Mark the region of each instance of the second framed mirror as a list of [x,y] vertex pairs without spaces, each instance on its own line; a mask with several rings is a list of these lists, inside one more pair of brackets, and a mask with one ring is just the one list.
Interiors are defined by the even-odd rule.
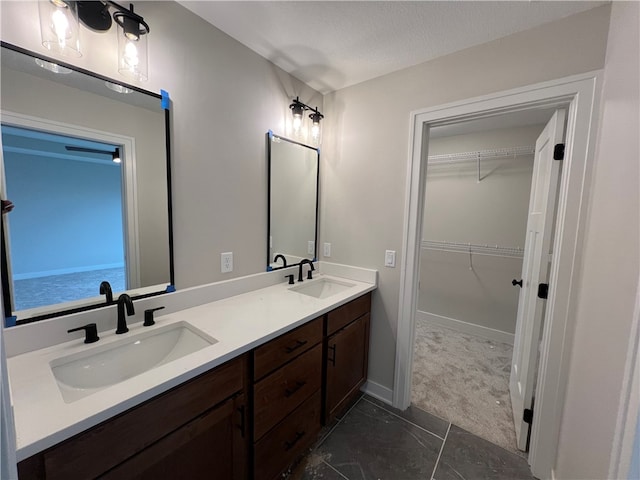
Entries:
[[319,149],[276,135],[269,131],[266,136],[269,173],[268,194],[268,222],[267,271],[297,264],[304,259],[315,261],[317,257],[318,186],[320,153]]

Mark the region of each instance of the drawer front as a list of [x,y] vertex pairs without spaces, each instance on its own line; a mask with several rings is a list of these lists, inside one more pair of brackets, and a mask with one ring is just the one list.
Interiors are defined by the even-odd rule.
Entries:
[[370,312],[371,304],[371,294],[370,292],[362,296],[332,311],[327,314],[327,335],[330,335],[342,328],[354,320],[365,314]]
[[258,442],[255,446],[255,480],[272,480],[291,464],[301,452],[316,440],[316,436],[320,429],[321,397],[319,390],[300,406],[289,416]]
[[70,439],[44,453],[44,468],[47,479],[61,479],[68,480],[93,478],[122,462],[172,431],[182,426],[216,404],[242,390],[245,376],[246,357],[242,356],[227,363],[110,420]]
[[322,317],[320,317],[257,348],[254,352],[254,380],[258,380],[274,370],[288,361],[303,353],[322,340]]
[[254,436],[255,440],[259,439],[281,420],[289,414],[302,403],[321,386],[322,356],[322,344],[318,345],[255,384],[254,391]]

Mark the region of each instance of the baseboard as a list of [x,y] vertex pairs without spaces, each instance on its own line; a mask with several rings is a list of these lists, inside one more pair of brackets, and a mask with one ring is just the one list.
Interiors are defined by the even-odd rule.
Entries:
[[393,390],[386,387],[370,380],[367,380],[361,389],[365,393],[389,405],[392,405],[393,397]]
[[416,311],[416,320],[423,320],[436,325],[460,332],[488,339],[496,342],[514,345],[514,334],[486,327],[439,315],[421,311]]

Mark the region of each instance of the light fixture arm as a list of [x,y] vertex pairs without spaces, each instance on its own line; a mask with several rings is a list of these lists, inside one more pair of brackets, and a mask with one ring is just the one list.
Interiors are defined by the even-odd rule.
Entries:
[[112,24],[109,8],[116,10],[113,14],[113,20],[126,31],[134,27],[137,35],[142,35],[150,33],[150,26],[145,22],[143,17],[134,12],[133,3],[127,8],[111,0],[104,0],[99,2],[91,1],[78,1],[78,12],[81,22],[89,28],[98,31],[106,31],[110,29]]
[[298,95],[292,102],[290,106],[295,115],[298,110],[301,114],[305,111],[310,111],[315,112],[311,115],[319,115],[318,119],[325,118],[318,109],[318,107],[313,108],[306,104],[300,101]]

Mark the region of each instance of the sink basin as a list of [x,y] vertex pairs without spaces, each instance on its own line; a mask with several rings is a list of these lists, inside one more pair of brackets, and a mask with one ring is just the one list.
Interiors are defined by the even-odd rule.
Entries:
[[326,278],[317,278],[319,279],[309,281],[306,283],[292,287],[289,290],[316,298],[323,299],[344,291],[354,286],[354,284]]
[[53,360],[50,365],[65,402],[70,403],[125,380],[217,343],[216,339],[208,336],[186,323],[182,322],[130,336],[126,336],[120,341]]

